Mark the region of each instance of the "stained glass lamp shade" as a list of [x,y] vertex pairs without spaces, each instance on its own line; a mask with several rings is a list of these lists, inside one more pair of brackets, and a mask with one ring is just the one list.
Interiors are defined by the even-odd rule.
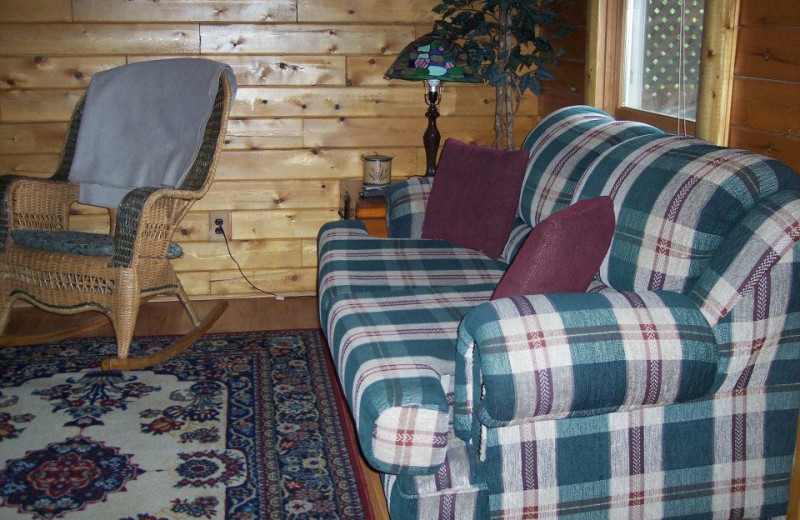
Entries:
[[482,81],[467,64],[466,52],[456,43],[435,34],[427,34],[406,46],[384,76],[387,79],[400,79],[412,81],[426,81],[425,99],[429,106],[426,115],[428,119],[428,126],[423,136],[423,141],[426,152],[426,176],[433,176],[435,171],[436,157],[441,136],[436,126],[436,119],[439,115],[436,107],[440,100],[440,81],[467,82],[478,82]]

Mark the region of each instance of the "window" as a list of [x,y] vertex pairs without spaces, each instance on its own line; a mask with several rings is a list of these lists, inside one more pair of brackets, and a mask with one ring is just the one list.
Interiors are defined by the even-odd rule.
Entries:
[[699,85],[704,6],[705,0],[627,0],[623,15],[625,55],[620,88],[620,106],[650,112],[680,119],[695,120]]

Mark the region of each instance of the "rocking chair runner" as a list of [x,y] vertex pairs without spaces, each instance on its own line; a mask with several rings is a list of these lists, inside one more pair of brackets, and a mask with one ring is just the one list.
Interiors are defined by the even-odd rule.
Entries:
[[[101,311],[104,315],[78,328],[37,336],[1,336],[0,346],[17,346],[64,338],[102,326],[110,319],[116,335],[118,356],[102,361],[102,369],[139,369],[169,358],[187,348],[216,322],[228,305],[222,301],[203,319],[199,318],[170,262],[170,258],[179,254],[180,248],[170,242],[175,229],[195,201],[203,197],[210,187],[223,143],[234,86],[223,73],[219,78],[219,85],[197,154],[182,183],[177,188],[149,187],[135,188],[126,194],[116,212],[111,211],[111,231],[109,235],[67,231],[71,204],[78,202],[79,184],[68,179],[75,154],[78,131],[85,108],[86,96],[79,101],[73,113],[58,168],[50,179],[35,179],[12,175],[0,177],[0,315],[0,332],[5,331],[13,302],[20,298],[44,310],[60,314],[74,314],[86,311]],[[128,355],[139,306],[156,295],[176,295],[191,319],[194,328],[171,345],[153,354],[132,358]]]

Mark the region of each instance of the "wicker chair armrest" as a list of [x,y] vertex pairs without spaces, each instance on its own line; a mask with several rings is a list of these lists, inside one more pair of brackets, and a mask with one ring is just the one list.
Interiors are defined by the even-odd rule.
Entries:
[[164,188],[143,187],[134,189],[126,195],[119,206],[115,231],[114,245],[113,266],[131,267],[137,257],[150,257],[165,258],[175,228],[192,204],[204,194],[199,191]]
[[40,179],[16,175],[5,175],[0,178],[0,250],[4,249],[12,229],[26,229],[49,230],[67,229],[68,225],[70,207],[77,201],[78,185],[65,180]]

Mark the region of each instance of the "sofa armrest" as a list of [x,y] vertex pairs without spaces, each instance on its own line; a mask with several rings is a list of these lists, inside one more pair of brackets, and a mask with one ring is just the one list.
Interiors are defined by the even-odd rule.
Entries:
[[[450,313],[463,314],[472,303],[471,293],[464,295],[428,288],[343,294],[334,298],[326,321],[323,325],[339,380],[355,421],[358,438],[365,459],[378,471],[391,474],[422,475],[435,473],[446,457],[451,411],[445,388],[449,386],[455,354],[454,345],[458,328],[458,317],[447,320]],[[398,318],[403,316],[411,318],[411,323]],[[429,312],[418,312],[421,307]]]
[[632,293],[616,292],[538,295],[500,299],[480,305],[466,315],[460,326],[456,362],[454,425],[458,436],[465,440],[478,438],[480,427],[502,427],[536,420],[591,415],[692,400],[707,395],[713,385],[719,361],[719,352],[710,326],[697,306],[687,296],[667,291]]
[[387,225],[389,238],[420,238],[428,199],[433,183],[433,177],[413,177],[392,186],[387,196]]

